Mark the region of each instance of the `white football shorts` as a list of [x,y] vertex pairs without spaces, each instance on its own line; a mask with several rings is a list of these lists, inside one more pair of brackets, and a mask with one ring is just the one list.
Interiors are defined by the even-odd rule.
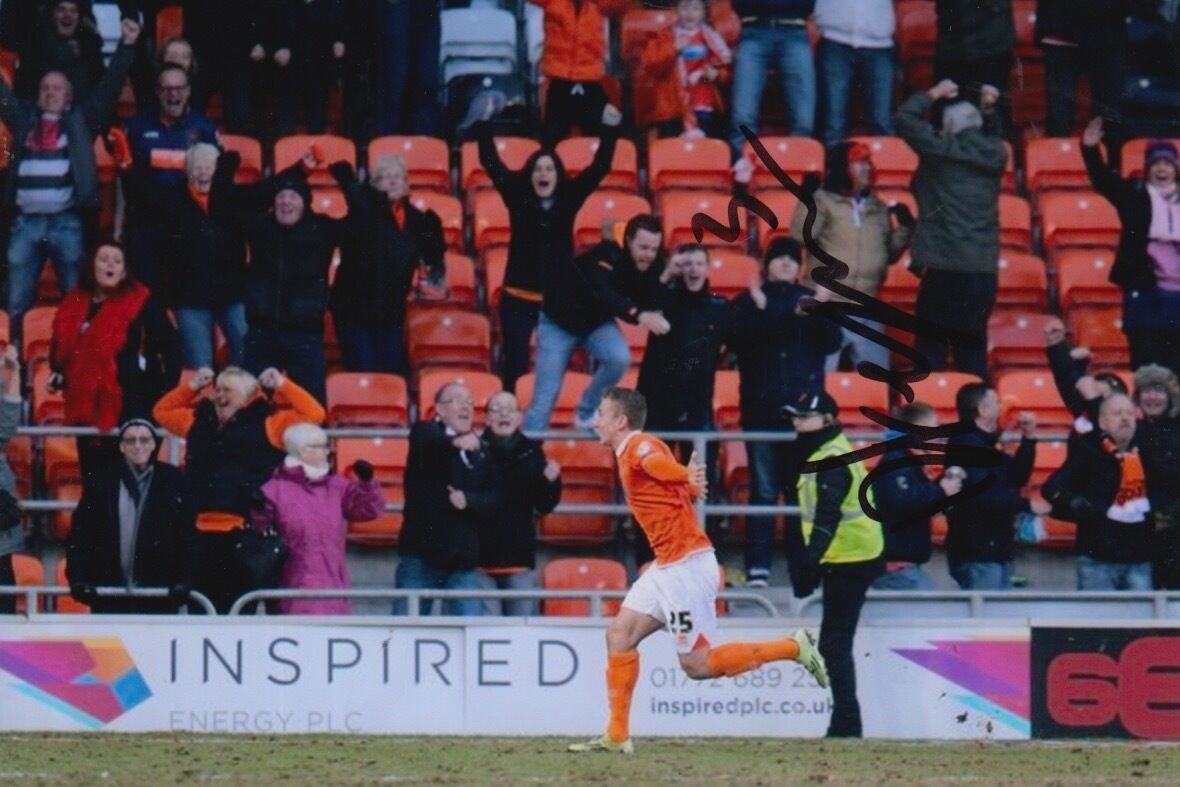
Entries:
[[636,580],[623,601],[623,606],[635,611],[664,621],[665,626],[675,639],[678,654],[692,652],[702,637],[709,646],[717,642],[716,599],[719,585],[720,569],[712,549],[696,553],[676,563],[664,566],[654,563]]

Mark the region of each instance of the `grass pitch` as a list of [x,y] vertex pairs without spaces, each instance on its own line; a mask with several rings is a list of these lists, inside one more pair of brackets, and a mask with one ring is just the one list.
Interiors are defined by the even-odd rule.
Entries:
[[0,784],[124,785],[217,784],[282,785],[332,785],[402,783],[463,784],[658,784],[662,783],[771,785],[788,784],[945,784],[949,783],[1062,785],[1176,783],[1180,780],[1180,746],[1094,742],[1044,743],[947,743],[792,741],[728,739],[639,739],[635,756],[564,753],[570,738],[487,738],[280,736],[22,734],[0,737]]

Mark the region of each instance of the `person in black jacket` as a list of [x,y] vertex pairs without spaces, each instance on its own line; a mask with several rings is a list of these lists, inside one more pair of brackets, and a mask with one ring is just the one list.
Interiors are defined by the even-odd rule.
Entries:
[[409,199],[409,182],[404,160],[397,156],[380,157],[373,168],[369,188],[356,181],[351,166],[343,162],[332,165],[330,170],[343,190],[349,207],[341,259],[331,294],[331,309],[346,371],[355,372],[383,372],[407,375],[409,371],[406,355],[404,332],[407,298],[412,288],[415,274],[425,271],[424,278],[440,282],[445,278],[445,245],[440,218],[433,210],[418,210]]
[[18,53],[19,59],[14,81],[14,92],[23,99],[35,100],[41,78],[50,71],[62,72],[72,85],[75,101],[85,101],[105,71],[102,52],[103,42],[93,23],[82,14],[79,3],[74,0],[60,0],[52,4],[49,16],[38,25],[28,48]]
[[1114,394],[1104,399],[1099,410],[1098,428],[1070,444],[1065,463],[1043,484],[1042,494],[1053,506],[1054,516],[1077,523],[1077,581],[1079,590],[1152,590],[1151,533],[1152,521],[1143,464],[1136,438],[1136,408],[1126,394]]
[[1075,419],[1071,435],[1084,434],[1092,430],[1098,419],[1098,410],[1103,400],[1113,393],[1127,394],[1126,386],[1118,375],[1111,372],[1089,374],[1090,349],[1083,347],[1070,347],[1067,341],[1064,323],[1058,317],[1052,317],[1045,323],[1046,351],[1049,365],[1060,397]]
[[[561,160],[553,148],[544,147],[528,158],[523,168],[517,171],[508,170],[499,156],[489,122],[479,122],[474,129],[478,144],[480,162],[508,208],[511,230],[507,266],[500,304],[502,339],[501,375],[505,390],[514,391],[516,379],[528,371],[530,337],[537,326],[543,298],[556,281],[569,278],[573,259],[573,225],[578,212],[609,171],[613,158],[622,114],[609,104],[603,112],[603,135],[590,165],[575,177],[567,177]],[[484,120],[489,120],[493,106],[490,102]]]
[[546,287],[537,333],[536,387],[524,421],[526,431],[546,430],[572,353],[583,346],[594,363],[593,377],[576,408],[575,426],[580,429],[590,429],[603,391],[617,383],[631,363],[630,350],[615,319],[642,326],[657,336],[670,328],[663,316],[649,308],[661,275],[660,251],[661,227],[656,217],[641,213],[626,224],[622,247],[606,240],[575,259],[564,275],[552,278]]
[[[552,512],[560,500],[562,491],[561,467],[555,460],[547,459],[541,443],[525,436],[520,430],[522,415],[515,395],[501,391],[489,400],[487,408],[488,429],[483,434],[483,443],[496,469],[500,485],[500,506],[488,517],[479,530],[480,566],[490,585],[505,590],[535,589],[540,587],[540,578],[536,568],[536,543],[537,517]],[[504,599],[498,604],[489,601],[493,615],[528,616],[539,614],[539,599]]]
[[[478,590],[484,586],[478,567],[480,559],[479,527],[496,508],[498,494],[495,470],[487,451],[472,429],[475,403],[470,390],[458,381],[441,387],[435,397],[436,420],[417,422],[411,429],[404,482],[405,498],[403,525],[399,541],[400,557],[395,576],[396,589]],[[449,600],[441,606],[444,614],[482,615],[484,606],[479,598]],[[393,614],[405,614],[408,605],[400,599],[394,602]],[[428,601],[419,607],[424,615],[433,605]]]
[[[837,323],[807,314],[803,305],[817,293],[796,283],[800,271],[801,245],[792,238],[777,238],[771,242],[763,259],[763,280],[752,282],[749,292],[735,298],[735,326],[732,347],[737,357],[742,430],[750,431],[793,431],[791,422],[782,409],[804,393],[823,389],[826,357],[839,348],[843,336]],[[792,442],[747,442],[751,482],[750,501],[751,505],[774,505],[783,497],[794,500],[799,467],[802,459]],[[769,579],[772,557],[774,516],[750,516],[748,520],[745,561],[749,587],[765,587]]]
[[[891,449],[883,455],[879,468],[894,468],[875,479],[872,487],[885,538],[885,571],[873,584],[874,588],[892,590],[932,590],[936,586],[922,568],[931,557],[931,506],[936,506],[961,490],[962,480],[958,473],[946,473],[936,480],[930,480],[917,458],[919,453],[902,445]],[[940,424],[935,409],[926,403],[915,401],[900,408],[896,417],[904,422],[925,428],[935,428]],[[892,432],[886,435],[886,441],[898,437],[900,433]]]
[[1143,415],[1136,432],[1142,458],[1154,525],[1152,536],[1153,577],[1157,589],[1180,590],[1180,486],[1174,482],[1180,475],[1180,382],[1174,373],[1159,365],[1148,365],[1134,371],[1134,400]]
[[246,308],[249,327],[245,344],[245,365],[256,374],[270,366],[282,367],[292,379],[323,403],[326,395],[326,359],[324,349],[324,324],[328,298],[328,275],[334,249],[345,242],[345,220],[332,219],[310,211],[311,195],[303,172],[292,171],[277,181],[274,210],[257,218],[249,233],[250,262],[246,291]]
[[[67,550],[67,576],[73,597],[99,613],[174,613],[187,598],[194,581],[197,557],[194,502],[188,482],[182,470],[156,460],[161,440],[150,422],[135,418],[120,426],[118,447],[123,459],[111,464],[94,483],[87,484],[74,514]],[[134,598],[96,595],[95,588],[115,586],[129,588],[168,588],[167,598]]]
[[1180,157],[1174,144],[1166,140],[1154,140],[1145,148],[1144,179],[1123,178],[1104,162],[1098,147],[1104,138],[1103,121],[1100,117],[1092,120],[1082,135],[1082,156],[1093,187],[1117,208],[1121,224],[1119,244],[1109,280],[1123,289],[1123,330],[1129,341],[1132,368],[1158,363],[1174,371],[1180,370],[1180,254],[1177,250],[1180,239],[1180,194],[1177,189],[1177,173]]
[[277,11],[278,26],[273,59],[279,67],[278,134],[287,135],[296,133],[297,106],[302,112],[306,133],[321,134],[327,130],[329,92],[337,73],[335,62],[344,59],[346,52],[347,19],[342,0],[282,0]]
[[[950,574],[963,590],[1005,590],[1010,588],[1014,543],[1014,518],[1021,513],[1048,514],[1051,507],[1041,499],[1027,500],[1019,492],[1027,483],[1032,471],[1035,457],[1035,416],[1024,411],[1019,415],[1019,425],[1023,437],[1015,454],[1010,456],[997,448],[1000,435],[1000,400],[995,390],[984,383],[974,382],[963,385],[955,396],[959,420],[974,423],[971,432],[950,437],[948,444],[948,460],[964,468],[963,489],[968,491],[990,478],[994,480],[988,488],[948,510],[946,548]],[[995,461],[979,461],[979,452],[987,452]]]

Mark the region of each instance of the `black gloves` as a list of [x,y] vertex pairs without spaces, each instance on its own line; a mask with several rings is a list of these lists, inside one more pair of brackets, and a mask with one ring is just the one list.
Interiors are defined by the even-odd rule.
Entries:
[[801,184],[802,191],[807,195],[813,195],[821,187],[822,183],[820,175],[814,172],[809,172],[804,174]]
[[1079,496],[1074,498],[1069,501],[1069,509],[1072,514],[1079,519],[1088,519],[1093,517],[1096,512],[1094,505],[1088,499]]
[[168,600],[178,604],[189,599],[191,588],[189,584],[182,583],[173,586],[169,589]]
[[818,563],[810,563],[797,572],[799,576],[791,575],[794,596],[801,599],[806,598],[813,594],[820,585],[821,577],[820,567]]
[[355,174],[352,166],[347,161],[338,161],[331,164],[328,168],[329,172],[337,182],[344,186],[352,184],[355,179]]
[[217,163],[217,170],[221,172],[234,173],[238,170],[241,164],[241,156],[237,151],[227,150],[220,154]]
[[357,479],[363,482],[368,482],[372,480],[374,476],[374,468],[372,464],[364,460],[358,460],[352,465],[352,469]]
[[890,213],[898,222],[902,227],[913,228],[916,224],[916,219],[908,207],[903,203],[899,202],[889,207]]

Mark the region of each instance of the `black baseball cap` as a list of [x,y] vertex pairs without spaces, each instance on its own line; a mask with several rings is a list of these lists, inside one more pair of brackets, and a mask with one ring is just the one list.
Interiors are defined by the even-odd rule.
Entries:
[[802,393],[795,401],[783,407],[783,411],[790,417],[800,417],[815,414],[837,416],[839,412],[839,407],[836,401],[825,391]]

